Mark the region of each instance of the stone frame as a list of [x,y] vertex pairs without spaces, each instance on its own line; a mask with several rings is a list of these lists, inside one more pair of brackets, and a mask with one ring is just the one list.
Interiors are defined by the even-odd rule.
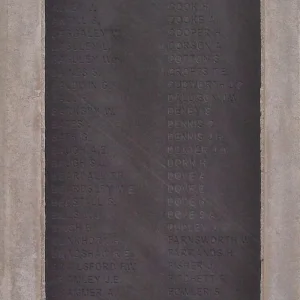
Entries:
[[[0,299],[11,300],[45,300],[44,283],[44,233],[45,229],[44,198],[44,50],[44,1],[30,0],[8,0],[0,2],[0,88],[1,92],[0,127],[0,196]],[[300,133],[300,104],[299,93],[300,71],[299,16],[300,0],[261,0],[262,65],[261,106],[261,122],[262,210],[261,216],[262,262],[261,300],[300,300]]]
[[279,0],[262,0],[261,5],[262,61],[261,106],[262,119],[261,124],[261,138],[262,194],[261,198],[262,208],[261,221],[262,261],[261,300],[293,300],[300,299],[300,155],[300,103],[299,99],[300,61],[299,18],[300,0],[283,1]]
[[0,172],[1,176],[0,185],[0,299],[11,300],[40,300],[45,299],[44,288],[44,234],[45,230],[44,197],[44,80],[44,2],[35,0],[5,0],[0,2],[0,89],[1,93],[0,100]]

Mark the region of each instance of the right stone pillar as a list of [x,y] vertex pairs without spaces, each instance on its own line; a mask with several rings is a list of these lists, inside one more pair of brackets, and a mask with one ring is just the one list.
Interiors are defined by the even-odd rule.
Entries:
[[261,10],[262,32],[262,86],[261,90],[262,130],[261,136],[262,140],[262,251],[262,300],[300,300],[300,294],[300,96],[300,51],[299,28],[300,0],[262,0]]

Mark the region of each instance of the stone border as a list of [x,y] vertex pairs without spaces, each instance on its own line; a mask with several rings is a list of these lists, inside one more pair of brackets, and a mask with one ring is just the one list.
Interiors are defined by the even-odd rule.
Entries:
[[45,298],[44,291],[44,172],[44,2],[33,0],[2,0],[0,4],[0,142],[0,196],[0,299],[7,300],[41,300]]
[[262,34],[263,38],[262,63],[263,74],[262,79],[262,110],[263,116],[262,131],[262,214],[262,300],[300,300],[300,99],[299,95],[300,83],[299,24],[300,0],[262,0]]

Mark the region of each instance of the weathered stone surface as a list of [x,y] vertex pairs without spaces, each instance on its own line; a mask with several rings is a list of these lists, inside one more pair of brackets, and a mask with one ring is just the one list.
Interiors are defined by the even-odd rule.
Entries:
[[264,47],[262,51],[264,72],[262,78],[262,106],[263,118],[262,127],[263,187],[262,202],[263,206],[262,221],[263,254],[262,295],[262,300],[295,300],[300,299],[300,171],[300,130],[299,59],[299,12],[300,0],[285,1],[277,0],[262,1],[262,15]]
[[44,270],[44,198],[43,194],[44,170],[44,143],[43,139],[44,101],[44,14],[43,1],[30,0],[0,1],[0,107],[0,239],[0,299],[7,300],[40,300],[44,298],[43,286]]

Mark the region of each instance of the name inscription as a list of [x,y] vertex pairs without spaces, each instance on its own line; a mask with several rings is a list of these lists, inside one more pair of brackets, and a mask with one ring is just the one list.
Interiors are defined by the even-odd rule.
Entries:
[[119,299],[149,299],[258,300],[260,292],[260,244],[259,240],[260,198],[259,96],[260,80],[260,52],[259,1],[200,0],[162,1],[100,0],[48,1],[46,5],[46,247],[46,294],[48,300]]

